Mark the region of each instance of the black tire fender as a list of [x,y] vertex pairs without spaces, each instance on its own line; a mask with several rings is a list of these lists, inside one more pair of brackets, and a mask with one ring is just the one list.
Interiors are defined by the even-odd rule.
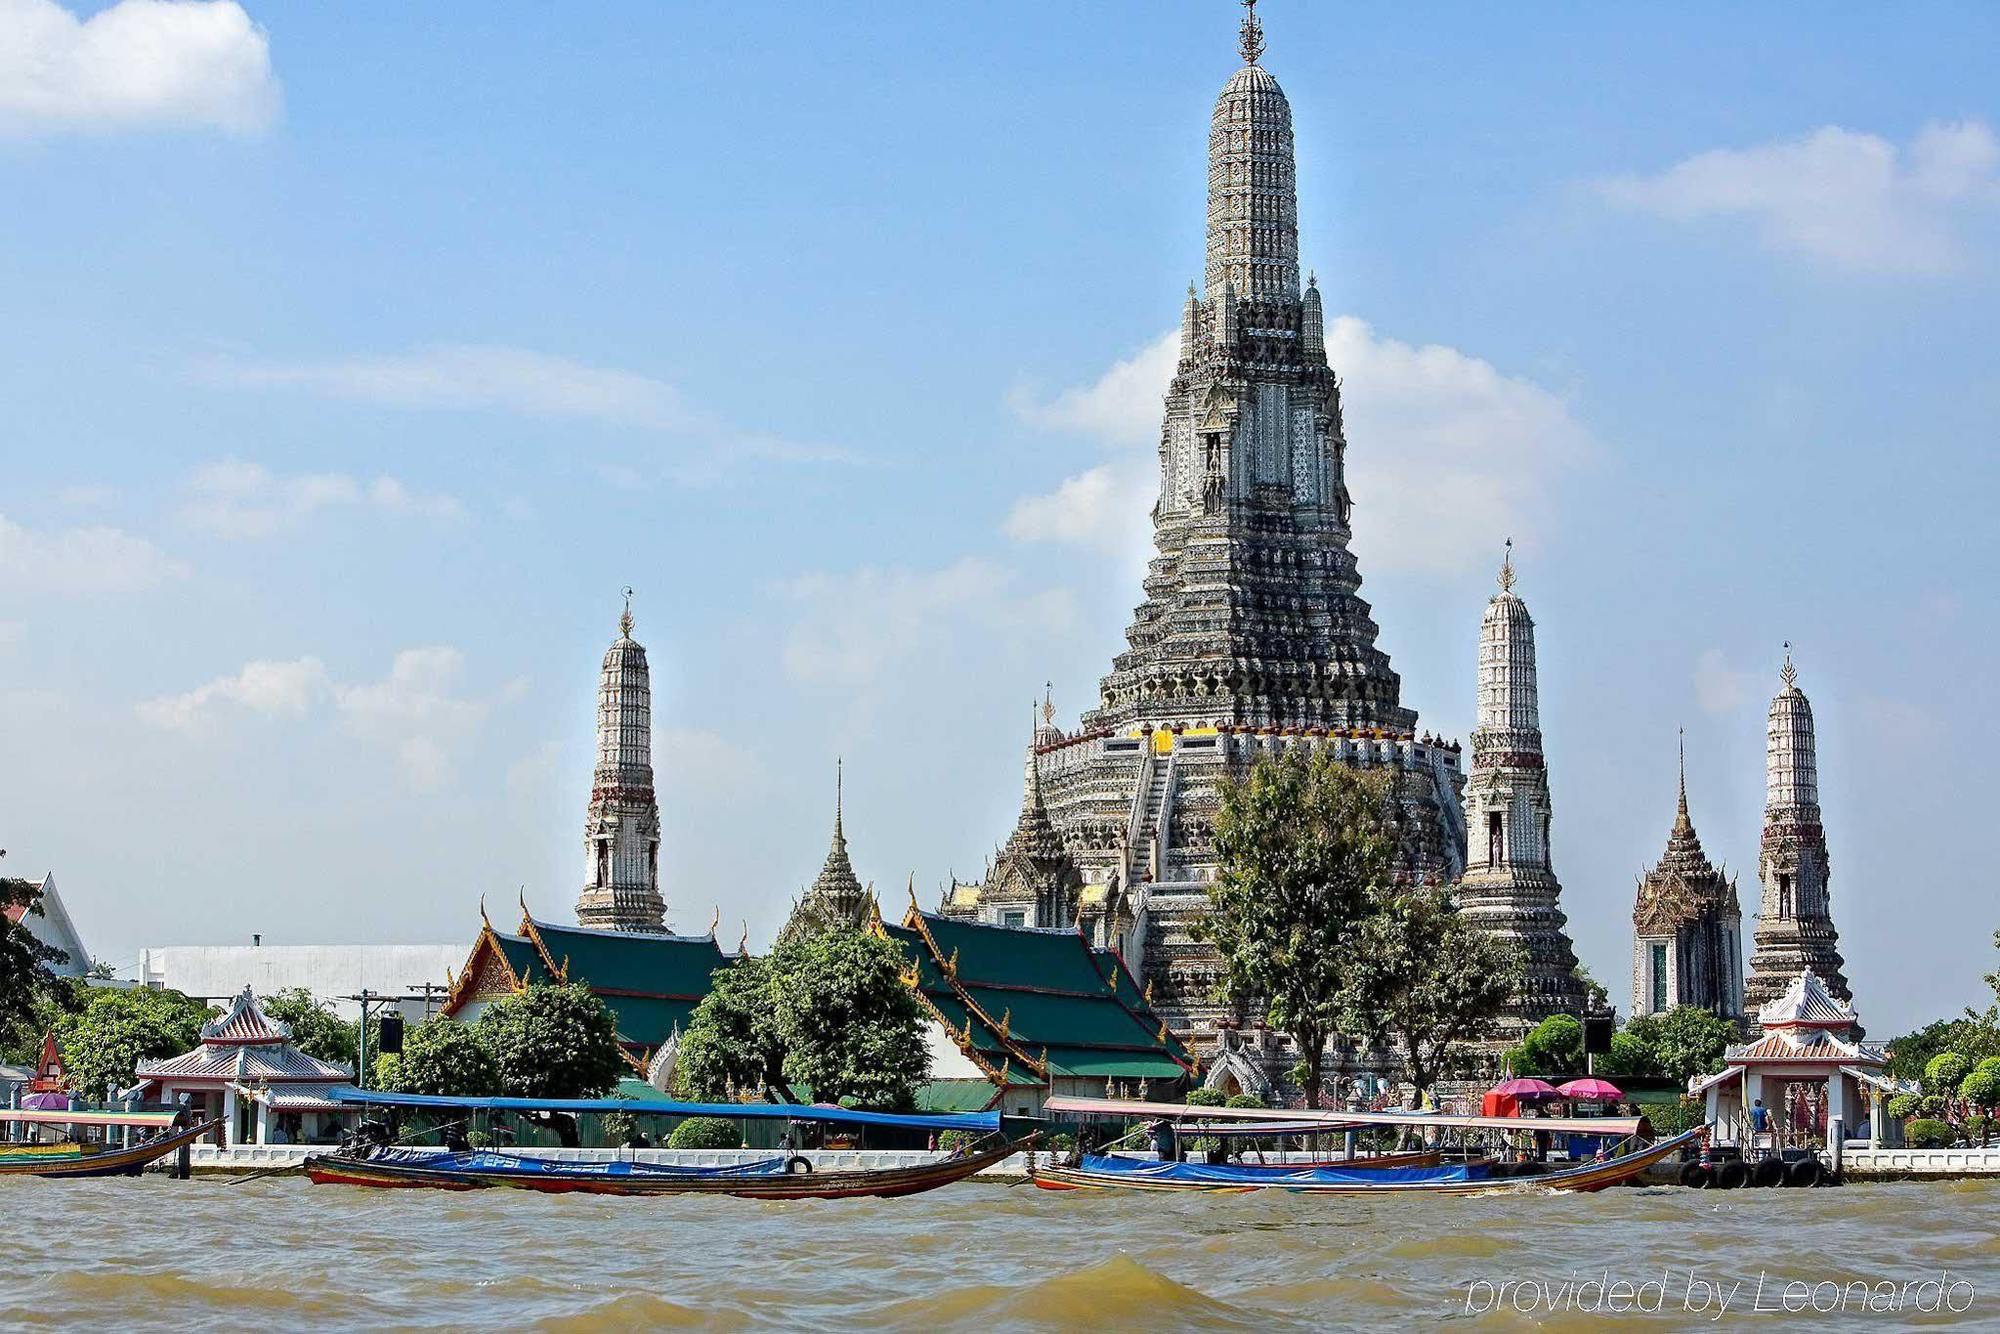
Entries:
[[813,1172],[813,1164],[805,1157],[795,1155],[786,1160],[784,1169],[786,1174],[795,1175],[809,1174]]

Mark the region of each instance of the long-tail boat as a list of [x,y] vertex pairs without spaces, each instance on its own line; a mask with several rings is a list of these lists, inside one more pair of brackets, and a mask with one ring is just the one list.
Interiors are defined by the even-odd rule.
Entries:
[[137,1175],[149,1165],[212,1132],[218,1123],[210,1121],[187,1126],[185,1114],[170,1111],[144,1112],[36,1111],[0,1110],[0,1124],[15,1124],[134,1129],[153,1132],[154,1137],[122,1146],[73,1140],[46,1142],[10,1142],[0,1145],[0,1176],[31,1176],[58,1178]]
[[[1295,1193],[1344,1195],[1398,1193],[1464,1195],[1503,1192],[1593,1191],[1635,1180],[1653,1166],[1703,1139],[1706,1126],[1652,1143],[1645,1118],[1508,1118],[1392,1112],[1372,1113],[1240,1109],[1240,1118],[1339,1127],[1384,1127],[1624,1135],[1636,1146],[1624,1155],[1553,1169],[1485,1161],[1368,1169],[1345,1166],[1300,1165],[1295,1168],[1153,1161],[1109,1155],[1079,1155],[1067,1160],[1029,1158],[1029,1175],[1039,1188],[1054,1190],[1120,1189],[1223,1192],[1275,1189]],[[1047,1100],[1051,1114],[1202,1120],[1227,1119],[1238,1109],[1191,1108],[1112,1100],[1058,1097]]]
[[622,1195],[719,1194],[763,1200],[885,1198],[916,1194],[963,1180],[1017,1152],[1020,1146],[1003,1142],[976,1152],[954,1153],[932,1163],[897,1168],[814,1171],[805,1157],[782,1155],[738,1165],[718,1167],[686,1167],[627,1160],[600,1162],[560,1160],[486,1150],[441,1153],[407,1149],[379,1149],[365,1156],[342,1153],[307,1158],[305,1172],[314,1183],[399,1188],[435,1188],[460,1191],[502,1187],[548,1192]]
[[608,1161],[481,1149],[458,1150],[362,1145],[306,1158],[304,1172],[316,1184],[459,1190],[510,1188],[542,1192],[624,1195],[716,1194],[767,1200],[897,1197],[920,1193],[963,1180],[1034,1144],[1032,1137],[1021,1145],[1000,1140],[997,1112],[918,1116],[790,1104],[706,1104],[618,1099],[588,1100],[468,1099],[339,1091],[341,1101],[437,1111],[492,1112],[617,1112],[637,1116],[709,1116],[740,1120],[774,1120],[935,1132],[955,1130],[980,1134],[991,1141],[913,1166],[819,1171],[805,1156],[786,1150],[744,1163],[712,1167],[675,1166],[623,1157]]

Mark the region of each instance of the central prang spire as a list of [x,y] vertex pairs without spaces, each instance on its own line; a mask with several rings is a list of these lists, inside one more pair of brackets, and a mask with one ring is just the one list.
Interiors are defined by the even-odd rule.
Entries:
[[1262,28],[1252,9],[1244,21],[1241,49],[1246,62],[1229,80],[1214,106],[1209,143],[1209,204],[1206,279],[1208,300],[1279,300],[1296,303],[1300,299],[1294,142],[1289,104],[1277,80],[1257,62],[1265,49]]

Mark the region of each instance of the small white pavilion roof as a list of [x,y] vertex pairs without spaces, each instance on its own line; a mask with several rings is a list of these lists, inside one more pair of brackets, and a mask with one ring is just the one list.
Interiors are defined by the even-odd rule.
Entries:
[[1811,968],[1807,967],[1793,981],[1786,992],[1763,1007],[1758,1014],[1758,1023],[1766,1029],[1803,1026],[1851,1029],[1859,1020],[1852,1006],[1833,995]]
[[354,1073],[346,1066],[314,1058],[291,1045],[291,1027],[266,1015],[248,986],[232,1000],[230,1010],[203,1026],[201,1046],[173,1058],[138,1062],[135,1073],[141,1084],[156,1082],[235,1083],[242,1085],[270,1083],[345,1083]]

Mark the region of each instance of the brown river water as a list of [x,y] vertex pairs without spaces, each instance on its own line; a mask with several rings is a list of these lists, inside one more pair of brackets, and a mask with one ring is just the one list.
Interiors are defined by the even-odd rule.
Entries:
[[1840,1302],[1832,1320],[1884,1329],[1936,1323],[2000,1328],[2000,1182],[1856,1185],[1840,1189],[1697,1192],[1666,1188],[1612,1190],[1598,1195],[1371,1200],[1300,1198],[1272,1192],[1236,1196],[1076,1194],[971,1182],[908,1200],[768,1204],[724,1199],[564,1197],[505,1191],[457,1194],[312,1186],[295,1177],[246,1182],[152,1178],[98,1181],[0,1180],[7,1258],[0,1266],[0,1325],[85,1324],[118,1329],[512,1327],[576,1330],[663,1328],[909,1329],[1369,1329],[1444,1318],[1502,1328],[1598,1328],[1622,1280],[1657,1327],[1709,1326],[1718,1283],[1732,1300],[1722,1323],[1827,1324],[1828,1314],[1783,1311],[1786,1283],[1815,1284],[1798,1301]]

